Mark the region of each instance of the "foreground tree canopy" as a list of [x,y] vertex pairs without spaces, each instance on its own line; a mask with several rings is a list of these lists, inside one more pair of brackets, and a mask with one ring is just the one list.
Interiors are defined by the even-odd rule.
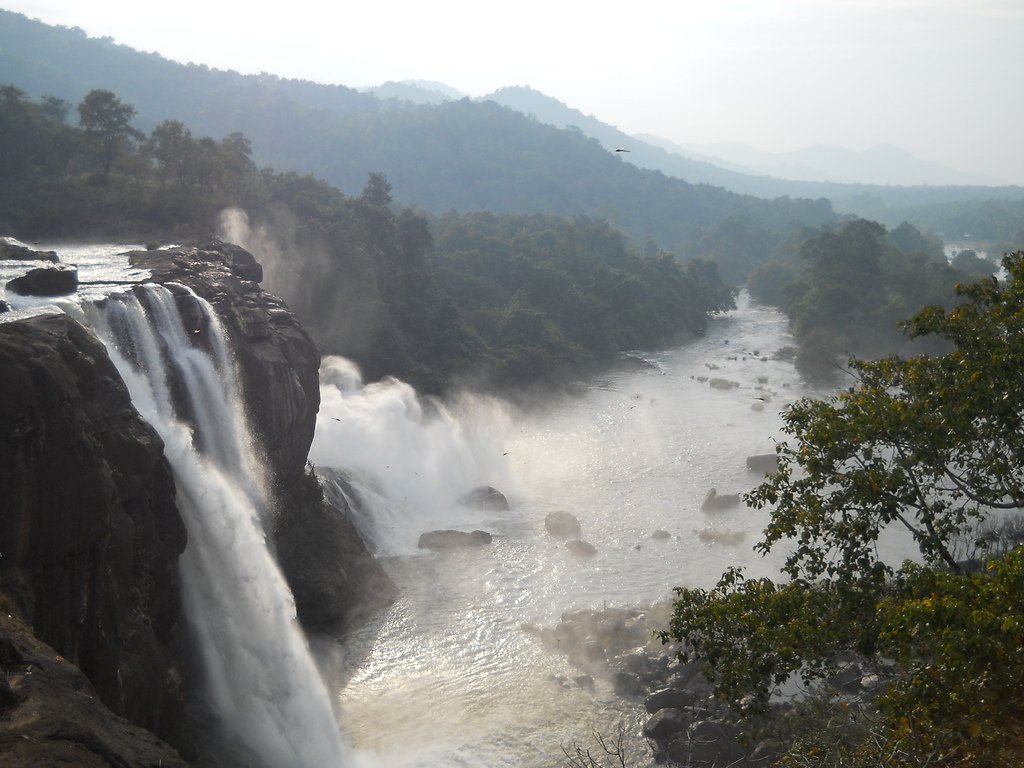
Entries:
[[[929,305],[906,323],[911,335],[936,337],[950,347],[946,354],[850,363],[858,383],[827,401],[804,399],[786,411],[784,431],[794,439],[778,445],[779,470],[746,497],[752,507],[771,507],[771,519],[759,551],[788,546],[784,583],[745,579],[739,570],[729,570],[713,590],[680,588],[671,628],[663,637],[685,641],[686,655],[706,663],[722,695],[747,715],[766,712],[772,691],[795,674],[809,682],[827,676],[844,653],[851,651],[881,662],[889,690],[878,703],[885,719],[892,761],[985,760],[1010,744],[1024,715],[1024,592],[1024,553],[1017,549],[987,562],[983,520],[1003,520],[1024,505],[1024,252],[1004,257],[1005,282],[990,278],[956,289],[963,302],[948,311]],[[881,559],[877,543],[889,525],[908,529],[918,547],[921,561],[897,566]]]

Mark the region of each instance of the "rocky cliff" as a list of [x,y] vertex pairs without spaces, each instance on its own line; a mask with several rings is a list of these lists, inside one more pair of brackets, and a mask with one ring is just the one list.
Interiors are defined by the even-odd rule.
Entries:
[[[0,563],[0,587],[33,630],[63,663],[80,667],[99,701],[124,718],[174,742],[188,688],[185,664],[174,640],[179,618],[177,559],[186,544],[186,532],[174,504],[174,482],[157,433],[139,417],[117,372],[95,335],[65,315],[53,315],[0,324]],[[262,268],[241,248],[218,242],[203,247],[134,254],[176,297],[188,330],[204,338],[194,298],[178,284],[187,285],[212,304],[229,333],[236,355],[247,412],[268,468],[268,484],[276,501],[275,539],[278,558],[295,594],[299,616],[309,629],[346,628],[391,598],[395,588],[361,543],[345,512],[329,506],[305,466],[319,404],[318,352],[285,304],[258,289]],[[31,697],[25,689],[0,704],[2,717],[14,717]],[[16,662],[0,658],[8,675]],[[0,630],[0,642],[14,641]],[[146,764],[114,760],[115,765]]]
[[185,692],[182,667],[167,647],[179,612],[176,559],[186,545],[186,533],[174,503],[174,485],[159,436],[136,412],[118,373],[93,333],[61,314],[0,325],[0,498],[5,510],[0,517],[0,587],[13,598],[39,638],[82,669],[105,704],[132,721],[164,736],[174,733]]
[[[133,263],[151,270],[154,280],[173,288],[175,283],[187,284],[196,294],[211,303],[233,340],[250,424],[267,461],[272,493],[276,500],[274,538],[277,557],[295,598],[299,618],[308,631],[341,631],[359,623],[395,598],[395,587],[366,548],[350,520],[349,510],[329,505],[306,464],[320,402],[318,349],[287,306],[279,299],[259,289],[263,269],[246,250],[234,245],[217,241],[198,247],[179,248],[167,251],[143,251],[129,254]],[[207,337],[189,294],[180,290],[175,294],[189,333],[200,339]]]

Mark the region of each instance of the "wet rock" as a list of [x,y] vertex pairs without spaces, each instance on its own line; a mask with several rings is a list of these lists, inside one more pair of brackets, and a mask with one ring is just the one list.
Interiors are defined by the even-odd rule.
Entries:
[[551,535],[558,538],[569,538],[578,537],[581,533],[581,526],[579,520],[571,514],[565,511],[559,510],[548,514],[545,518],[544,522],[546,531]]
[[490,533],[479,530],[473,531],[468,533],[454,530],[439,530],[425,533],[420,536],[418,543],[419,549],[444,550],[488,545],[493,541]]
[[97,337],[66,315],[48,315],[0,325],[0,432],[9,438],[0,442],[0,494],[5,510],[0,519],[0,586],[15,602],[42,641],[82,669],[102,702],[133,722],[168,738],[176,731],[185,695],[184,671],[170,643],[180,607],[177,559],[186,546],[187,534],[176,507],[173,478],[158,434],[139,416],[118,373]]
[[613,685],[613,689],[616,695],[626,698],[638,697],[643,695],[645,691],[644,686],[636,675],[626,671],[620,671],[614,674],[612,681]]
[[593,691],[595,687],[595,683],[593,677],[588,674],[582,674],[584,675],[574,676],[573,680],[579,688],[588,691]]
[[9,238],[0,238],[0,260],[45,261],[58,264],[59,260],[57,253],[53,251],[39,251],[11,242]]
[[480,486],[459,497],[458,502],[464,506],[476,509],[498,511],[506,511],[510,509],[507,499],[501,492],[491,486]]
[[741,500],[739,494],[718,494],[716,488],[711,488],[706,495],[700,507],[702,511],[717,511],[739,505]]
[[60,296],[74,294],[78,287],[78,273],[77,268],[64,265],[32,269],[24,275],[10,280],[6,285],[7,290],[20,295],[31,296]]
[[654,713],[643,725],[643,734],[649,738],[659,740],[667,740],[681,733],[686,732],[690,724],[690,719],[682,710],[673,708],[662,708]]
[[282,494],[281,511],[275,520],[274,535],[278,560],[287,578],[295,600],[297,617],[305,629],[318,632],[343,632],[357,628],[393,602],[397,594],[397,587],[365,546],[352,521],[351,511],[342,497],[329,504],[315,477],[307,475]]
[[102,704],[96,691],[79,669],[34,636],[16,620],[4,618],[0,622],[0,679],[4,680],[0,694],[0,753],[0,763],[12,766],[119,766],[123,768],[149,768],[156,765],[171,768],[188,768],[175,750],[149,732],[118,716]]
[[589,557],[594,556],[597,552],[596,548],[591,544],[583,540],[575,539],[566,542],[566,548],[575,555],[579,557]]
[[579,667],[587,667],[605,661],[607,657],[604,645],[599,640],[588,640],[574,646],[570,651],[569,662]]
[[778,456],[774,453],[769,454],[754,455],[746,457],[746,465],[747,469],[753,472],[766,475],[776,472],[778,468]]
[[672,688],[665,688],[650,693],[645,699],[644,706],[648,713],[653,714],[663,709],[685,710],[692,706],[695,698],[694,694],[683,690]]
[[747,751],[736,740],[740,732],[739,726],[714,720],[702,720],[692,724],[687,732],[686,745],[687,761],[682,764],[704,768],[722,768],[733,765],[745,757]]

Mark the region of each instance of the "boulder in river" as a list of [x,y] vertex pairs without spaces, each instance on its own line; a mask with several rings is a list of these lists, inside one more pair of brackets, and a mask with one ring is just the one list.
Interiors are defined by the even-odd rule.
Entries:
[[31,270],[22,276],[11,280],[6,284],[6,289],[20,295],[35,296],[56,296],[69,295],[75,293],[78,287],[78,275],[77,268],[64,265],[35,268]]
[[701,510],[706,512],[711,511],[717,511],[739,505],[741,500],[739,494],[718,494],[716,488],[710,488],[701,505]]
[[559,510],[548,514],[545,518],[545,528],[548,533],[557,538],[563,538],[578,537],[581,532],[581,526],[579,520],[573,515],[563,510]]
[[37,251],[11,241],[11,238],[0,238],[0,259],[7,260],[36,261],[47,261],[53,263],[57,263],[59,259],[56,251]]
[[597,550],[593,545],[588,542],[578,539],[566,541],[566,548],[575,555],[582,557],[590,557],[596,554]]
[[510,509],[507,499],[501,492],[491,486],[480,486],[459,497],[458,501],[462,506],[483,510],[489,510],[506,511]]
[[754,455],[746,457],[746,466],[748,470],[761,474],[770,474],[776,472],[778,468],[778,456],[774,453],[769,454]]

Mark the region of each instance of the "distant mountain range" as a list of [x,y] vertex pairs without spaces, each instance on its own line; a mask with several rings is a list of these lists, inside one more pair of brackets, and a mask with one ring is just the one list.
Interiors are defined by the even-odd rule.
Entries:
[[842,183],[907,186],[930,185],[934,186],[973,185],[1002,186],[1006,183],[992,176],[967,173],[936,163],[921,160],[906,150],[885,144],[861,152],[839,147],[817,145],[786,153],[773,153],[762,151],[741,143],[679,145],[661,138],[639,133],[637,138],[655,146],[742,173],[766,175],[781,179],[816,182],[828,181]]

